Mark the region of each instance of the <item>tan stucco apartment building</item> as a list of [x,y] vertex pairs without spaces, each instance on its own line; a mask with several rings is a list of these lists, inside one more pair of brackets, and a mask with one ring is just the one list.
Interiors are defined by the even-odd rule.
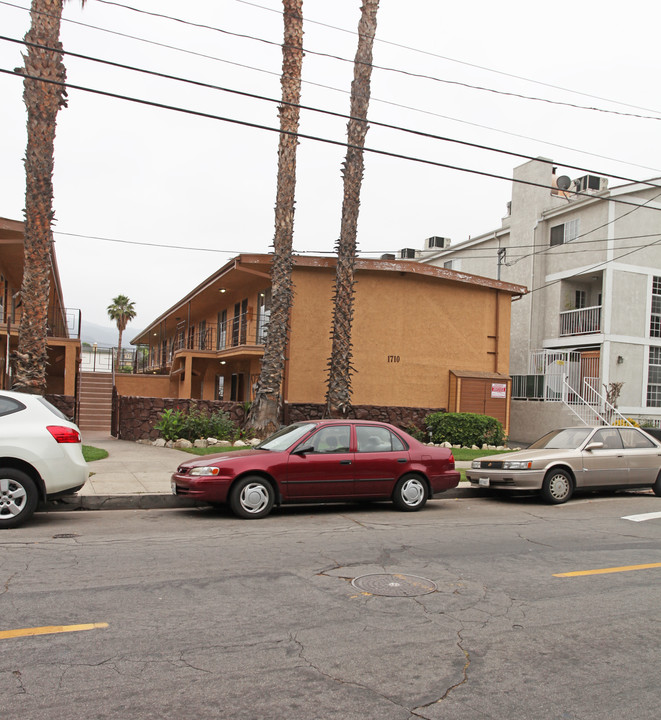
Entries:
[[[475,396],[475,383],[486,388],[486,404],[493,396],[503,400],[502,407],[509,406],[509,343],[511,302],[526,292],[526,287],[406,261],[357,259],[353,335],[353,405],[368,405],[464,409],[458,388],[474,386],[464,397]],[[132,343],[144,346],[144,374],[115,377],[119,394],[234,401],[250,401],[259,372],[270,312],[270,254],[242,254],[231,260],[153,321]],[[293,268],[294,295],[283,394],[285,403],[323,403],[325,397],[335,271],[335,258],[295,256]]]

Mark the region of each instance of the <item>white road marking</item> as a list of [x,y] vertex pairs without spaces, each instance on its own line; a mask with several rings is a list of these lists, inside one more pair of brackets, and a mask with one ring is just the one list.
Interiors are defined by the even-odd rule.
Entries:
[[620,519],[628,520],[636,522],[640,522],[653,519],[657,519],[661,518],[661,512],[651,512],[653,513],[637,514],[638,515],[625,516]]

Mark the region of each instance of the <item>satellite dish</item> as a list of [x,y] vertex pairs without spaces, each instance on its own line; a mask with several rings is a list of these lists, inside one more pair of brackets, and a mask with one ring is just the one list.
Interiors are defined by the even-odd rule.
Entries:
[[571,180],[568,176],[564,175],[558,177],[556,182],[558,189],[564,191],[568,190],[571,184]]

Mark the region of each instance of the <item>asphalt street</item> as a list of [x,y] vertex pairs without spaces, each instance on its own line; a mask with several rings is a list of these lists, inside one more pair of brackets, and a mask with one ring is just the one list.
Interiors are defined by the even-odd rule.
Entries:
[[280,508],[262,521],[245,521],[213,508],[53,512],[37,514],[28,526],[0,533],[0,704],[3,720],[244,718],[469,719],[646,720],[658,717],[661,631],[658,616],[661,577],[661,501],[648,492],[583,496],[561,506],[546,506],[537,499],[460,498],[434,501],[418,514],[398,513],[388,504]]

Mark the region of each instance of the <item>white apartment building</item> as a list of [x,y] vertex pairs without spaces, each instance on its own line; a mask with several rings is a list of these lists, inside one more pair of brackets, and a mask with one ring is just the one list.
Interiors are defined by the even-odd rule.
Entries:
[[584,420],[596,425],[608,406],[601,400],[615,384],[621,383],[616,409],[625,416],[659,425],[661,418],[661,179],[609,188],[607,180],[590,174],[578,177],[556,176],[552,161],[540,157],[515,168],[511,202],[499,228],[455,245],[442,238],[429,238],[424,251],[402,250],[402,256],[422,262],[527,286],[529,293],[512,302],[510,373],[513,378],[511,438],[528,443],[554,427],[580,423],[575,413],[577,405],[591,406],[594,412]]

